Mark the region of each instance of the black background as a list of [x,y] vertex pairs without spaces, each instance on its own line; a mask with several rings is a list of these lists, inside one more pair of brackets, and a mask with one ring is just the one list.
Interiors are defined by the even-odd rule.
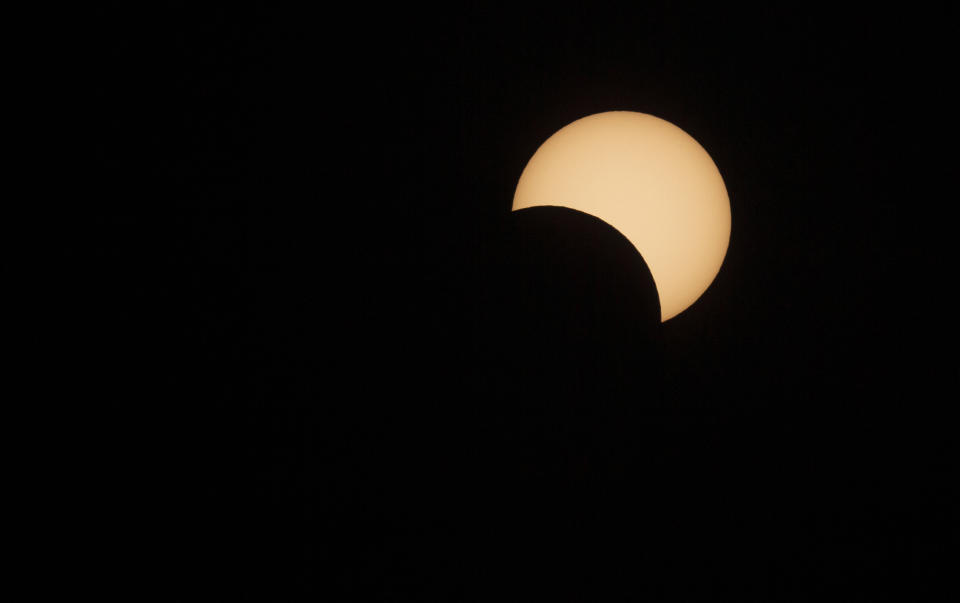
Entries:
[[[123,596],[167,590],[176,600],[475,601],[947,601],[956,599],[955,573],[945,560],[955,544],[956,367],[946,286],[957,270],[940,248],[955,195],[945,182],[953,168],[948,13],[809,8],[700,9],[646,5],[493,9],[481,4],[426,10],[364,6],[291,11],[165,3],[148,10],[100,9],[91,39],[96,159],[104,166],[86,279],[94,296],[99,384],[106,404],[89,436],[96,457],[88,484],[103,585]],[[682,127],[709,151],[729,188],[734,228],[724,266],[703,298],[662,326],[652,280],[631,246],[603,222],[557,209],[510,215],[513,190],[526,161],[549,135],[579,117],[607,110],[648,112]]]

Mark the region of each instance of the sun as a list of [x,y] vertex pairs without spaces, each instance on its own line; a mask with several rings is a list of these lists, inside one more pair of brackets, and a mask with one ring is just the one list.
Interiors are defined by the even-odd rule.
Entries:
[[661,321],[666,321],[688,308],[704,293],[719,272],[727,251],[731,230],[731,213],[728,193],[718,168],[700,144],[677,126],[648,114],[624,111],[612,111],[584,117],[562,128],[541,145],[523,170],[514,196],[513,210],[536,206],[564,206],[594,215],[618,230],[633,244],[649,267],[660,297]]

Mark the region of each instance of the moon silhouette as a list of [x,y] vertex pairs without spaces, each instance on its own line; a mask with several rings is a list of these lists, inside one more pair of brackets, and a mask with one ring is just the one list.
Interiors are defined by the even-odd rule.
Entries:
[[718,273],[727,251],[731,229],[731,214],[728,194],[717,166],[699,143],[677,126],[654,116],[637,112],[613,111],[586,116],[562,128],[539,147],[522,172],[513,201],[513,211],[538,206],[561,206],[588,213],[604,221],[624,235],[640,253],[650,270],[660,299],[661,322],[668,320],[691,306],[707,289]]

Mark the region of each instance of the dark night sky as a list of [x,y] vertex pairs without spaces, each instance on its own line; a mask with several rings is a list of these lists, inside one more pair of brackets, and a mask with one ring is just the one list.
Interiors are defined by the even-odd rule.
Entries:
[[[167,3],[150,11],[103,9],[92,77],[103,137],[96,150],[105,168],[89,275],[92,291],[105,291],[95,324],[102,324],[105,411],[94,438],[100,461],[91,479],[103,558],[121,594],[151,586],[208,600],[452,601],[948,601],[959,596],[945,555],[956,546],[956,367],[944,280],[956,273],[939,232],[956,193],[946,185],[953,139],[945,14],[671,8],[494,10],[477,3],[440,13],[374,8],[302,12]],[[708,292],[688,311],[660,326],[650,276],[632,248],[604,223],[549,210],[521,221],[509,213],[513,190],[526,161],[549,135],[579,117],[607,110],[636,110],[667,119],[697,138],[718,165],[731,197],[733,231],[726,261]]]

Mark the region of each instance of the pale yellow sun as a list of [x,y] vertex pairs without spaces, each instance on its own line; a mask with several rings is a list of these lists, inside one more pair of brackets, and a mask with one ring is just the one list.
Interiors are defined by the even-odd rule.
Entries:
[[613,111],[588,116],[571,123],[554,134],[536,151],[521,175],[513,201],[513,210],[536,206],[564,206],[594,215],[614,227],[633,243],[651,271],[660,299],[662,322],[670,319],[692,305],[706,290],[718,273],[727,251],[731,229],[731,215],[728,194],[718,169],[709,155],[692,137],[673,124],[648,114],[624,111]]

